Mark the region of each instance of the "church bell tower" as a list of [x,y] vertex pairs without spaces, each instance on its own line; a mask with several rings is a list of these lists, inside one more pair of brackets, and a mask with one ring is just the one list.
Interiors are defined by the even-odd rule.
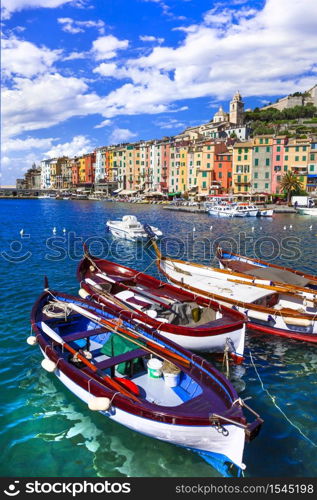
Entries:
[[242,100],[242,98],[239,92],[240,91],[237,91],[230,103],[230,123],[234,124],[235,125],[242,125],[244,120],[244,104]]

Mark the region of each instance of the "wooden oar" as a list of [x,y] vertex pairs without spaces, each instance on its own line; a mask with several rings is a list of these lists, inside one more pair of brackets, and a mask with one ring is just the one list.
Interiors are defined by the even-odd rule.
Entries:
[[132,342],[132,338],[141,338],[145,339],[146,345],[142,347],[152,353],[157,354],[150,349],[153,348],[160,352],[162,358],[166,359],[166,356],[170,357],[187,367],[190,367],[190,362],[181,356],[177,354],[170,351],[166,352],[167,349],[152,341],[149,341],[147,337],[139,332],[135,333],[133,330],[128,327],[123,327],[117,322],[113,322],[104,319],[77,305],[72,303],[68,303],[69,307],[76,311],[84,316],[88,317],[94,321],[98,324],[106,326],[114,333],[119,334],[118,329],[122,333],[128,336],[130,341]]
[[112,388],[139,403],[139,399],[132,393],[124,388],[110,377],[108,375],[104,375],[102,371],[97,368],[94,364],[90,362],[82,355],[68,344],[54,331],[50,328],[44,323],[44,328],[42,327],[43,331],[56,342],[60,344],[64,347],[70,352],[75,355],[86,365],[94,372],[107,382]]

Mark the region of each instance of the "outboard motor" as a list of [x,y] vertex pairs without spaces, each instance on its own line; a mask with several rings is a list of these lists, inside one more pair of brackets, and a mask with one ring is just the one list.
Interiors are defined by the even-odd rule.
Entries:
[[155,239],[156,237],[155,233],[152,230],[150,226],[151,225],[145,224],[144,225],[144,231],[146,232],[150,239]]

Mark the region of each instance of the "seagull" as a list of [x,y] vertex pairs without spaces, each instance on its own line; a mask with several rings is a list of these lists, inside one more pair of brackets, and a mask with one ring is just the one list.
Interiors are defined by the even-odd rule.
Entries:
[[311,226],[310,224],[309,229],[312,230],[312,225]]
[[255,228],[254,227],[253,225],[251,229],[252,231],[253,232]]
[[196,230],[195,225],[193,228],[193,232],[197,231]]
[[22,237],[24,233],[24,229],[21,229],[20,232],[21,237]]
[[56,234],[57,231],[55,226],[52,230],[53,234]]
[[287,229],[285,225],[284,225],[283,229],[286,230]]
[[291,225],[288,227],[291,229],[294,227]]
[[262,226],[260,226],[260,230],[262,230]]
[[63,233],[65,234],[66,233],[66,229],[64,227],[63,229]]
[[213,227],[211,224],[210,229],[211,232],[213,228]]

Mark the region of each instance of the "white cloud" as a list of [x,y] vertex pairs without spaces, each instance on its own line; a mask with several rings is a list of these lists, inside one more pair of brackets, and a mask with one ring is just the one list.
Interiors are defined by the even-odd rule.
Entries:
[[5,77],[9,77],[13,75],[17,75],[29,77],[46,72],[52,69],[53,65],[61,56],[61,50],[51,50],[45,47],[38,47],[31,42],[20,40],[14,37],[9,38],[2,38],[1,44],[2,46],[2,72]]
[[178,121],[180,120],[170,118],[166,118],[166,119],[155,122],[155,125],[161,128],[162,129],[177,129],[184,128],[187,126],[184,122]]
[[83,135],[73,136],[73,139],[69,142],[62,143],[54,146],[49,150],[43,153],[43,157],[48,158],[53,158],[65,156],[71,157],[78,156],[91,152],[94,148],[94,147],[89,138]]
[[111,134],[109,138],[110,143],[113,144],[125,142],[137,136],[137,134],[132,132],[128,129],[119,128],[115,128]]
[[73,60],[80,59],[85,59],[89,57],[89,52],[72,52],[67,56],[63,58],[63,61]]
[[146,42],[156,42],[160,44],[164,42],[164,38],[161,38],[153,36],[144,35],[140,35],[139,38],[141,41]]
[[65,4],[73,2],[73,0],[2,0],[2,5],[1,7],[3,11],[3,18],[8,19],[12,13],[26,9],[37,8],[43,7],[44,8],[54,8],[59,7]]
[[102,128],[106,126],[108,126],[112,124],[111,120],[107,119],[105,120],[104,120],[100,123],[98,125],[94,126],[95,129]]
[[104,34],[105,28],[105,24],[102,20],[94,21],[89,20],[85,21],[77,21],[71,18],[58,18],[58,22],[62,25],[62,30],[72,34],[76,34],[80,32],[84,32],[86,28],[97,28],[100,34]]
[[129,44],[129,40],[120,40],[112,35],[108,35],[99,38],[93,42],[92,52],[96,60],[110,59],[114,58],[117,54],[118,50],[126,49]]
[[114,64],[101,64],[93,70],[102,75],[118,79],[128,79],[132,83],[125,83],[110,93],[104,100],[106,106],[105,113],[107,117],[124,114],[154,113],[171,110],[171,104],[178,100],[209,96],[217,100],[229,99],[239,87],[243,95],[252,96],[286,95],[297,90],[304,90],[313,86],[316,82],[316,57],[317,35],[316,27],[317,9],[317,1],[311,0],[290,2],[286,0],[267,0],[262,10],[250,9],[244,6],[234,10],[225,8],[221,10],[213,9],[205,14],[202,23],[186,27],[183,43],[176,47],[155,47],[149,55],[127,60],[124,65]]
[[46,138],[42,139],[31,137],[24,139],[9,139],[3,143],[2,148],[3,153],[7,153],[12,151],[16,152],[17,151],[25,151],[33,149],[41,149],[51,147],[52,143],[55,139],[51,138]]
[[35,79],[19,78],[15,79],[15,89],[3,89],[2,94],[2,105],[3,121],[6,125],[4,131],[7,136],[13,136],[26,131],[36,130],[49,127],[74,116],[84,116],[90,114],[94,114],[103,106],[101,97],[94,93],[88,93],[88,85],[81,80],[73,77],[63,77],[61,74],[50,74],[42,75]]

